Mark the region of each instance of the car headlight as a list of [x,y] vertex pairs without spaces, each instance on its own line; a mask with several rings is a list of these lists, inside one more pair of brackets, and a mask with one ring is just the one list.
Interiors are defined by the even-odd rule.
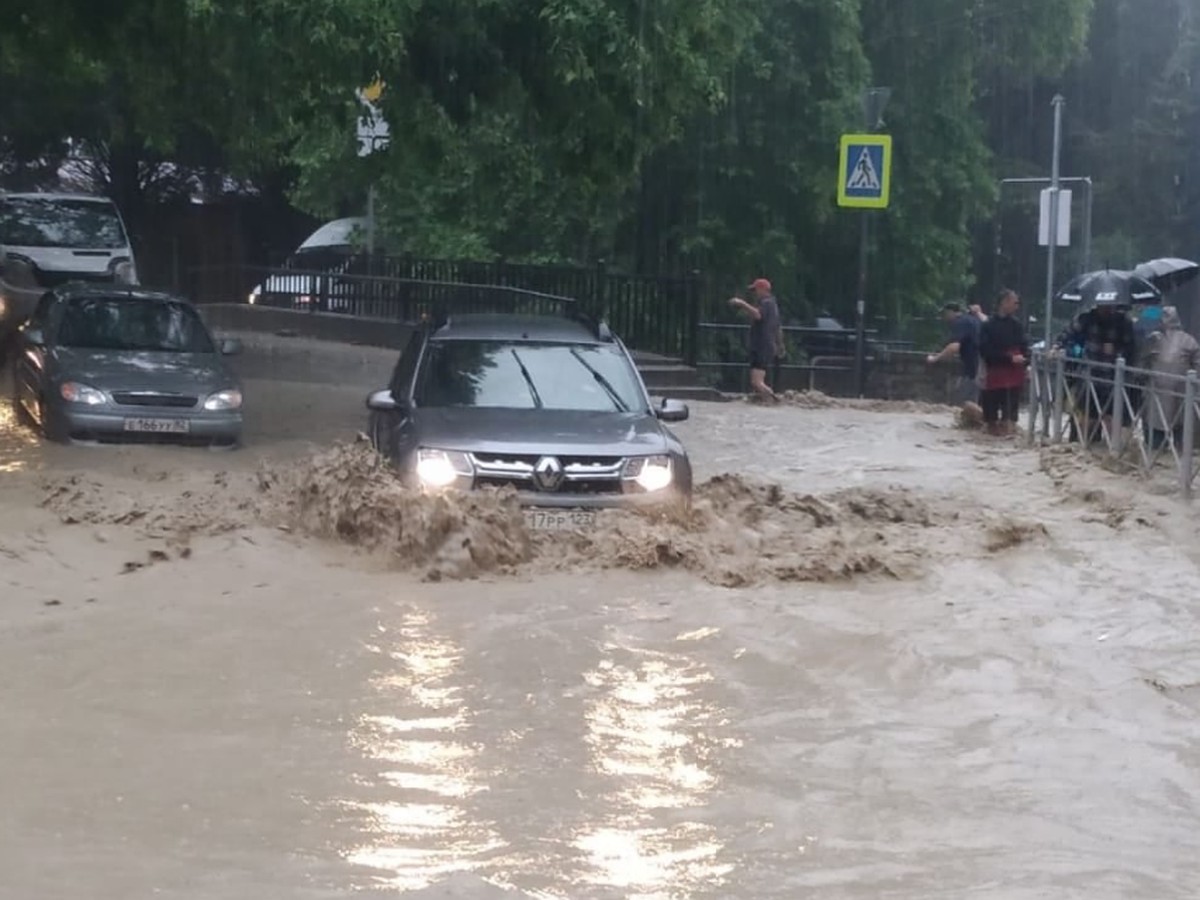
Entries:
[[242,391],[235,389],[227,389],[212,394],[204,401],[203,408],[208,411],[217,411],[236,410],[241,408],[243,400]]
[[473,466],[465,453],[424,448],[418,451],[416,474],[422,486],[437,489],[451,487],[459,478],[471,478],[474,473]]
[[105,404],[107,400],[104,394],[100,391],[84,384],[69,381],[62,384],[60,391],[62,398],[68,402],[92,406]]
[[7,300],[4,296],[0,295],[0,320],[5,319],[7,312]]
[[645,492],[655,492],[663,490],[670,486],[673,481],[673,466],[670,457],[665,455],[631,459],[626,465],[624,475],[625,479],[634,483]]

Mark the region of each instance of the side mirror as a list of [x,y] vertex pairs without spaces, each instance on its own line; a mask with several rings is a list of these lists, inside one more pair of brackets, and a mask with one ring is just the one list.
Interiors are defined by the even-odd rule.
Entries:
[[220,351],[221,355],[230,356],[242,354],[243,346],[241,340],[236,338],[221,339],[220,346]]
[[664,398],[661,403],[655,411],[657,418],[662,421],[667,422],[680,422],[685,421],[689,418],[690,412],[688,406],[681,401],[672,399]]
[[403,405],[396,401],[390,389],[386,389],[372,392],[366,400],[366,405],[369,410],[379,412],[391,412],[401,409]]
[[45,346],[45,336],[43,332],[40,328],[25,328],[22,333],[24,340],[30,345],[40,347]]

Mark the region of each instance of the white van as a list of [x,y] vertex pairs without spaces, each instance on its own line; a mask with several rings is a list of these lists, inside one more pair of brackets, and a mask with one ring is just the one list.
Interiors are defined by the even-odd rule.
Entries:
[[[350,217],[327,222],[306,239],[286,260],[284,269],[296,270],[298,275],[276,270],[251,290],[248,303],[298,309],[309,309],[311,305],[324,303],[325,310],[337,311],[347,308],[354,286],[333,276],[344,272],[356,256],[363,251],[368,221],[362,217]],[[326,273],[321,276],[300,273]]]
[[115,205],[106,198],[83,195],[52,193],[0,193],[0,341],[14,331],[29,317],[41,296],[51,289],[72,281],[121,285],[137,285],[138,277],[133,252],[125,225]]

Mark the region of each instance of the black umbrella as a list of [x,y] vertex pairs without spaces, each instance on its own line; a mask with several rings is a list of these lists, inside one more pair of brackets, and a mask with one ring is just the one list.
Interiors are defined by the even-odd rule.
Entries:
[[1146,279],[1131,272],[1116,270],[1101,270],[1080,275],[1073,279],[1054,296],[1056,300],[1092,305],[1132,306],[1136,304],[1152,304],[1162,302],[1162,293],[1156,286]]
[[1163,291],[1169,291],[1180,287],[1196,278],[1200,273],[1200,263],[1178,258],[1160,258],[1141,263],[1133,270],[1134,274],[1147,280]]

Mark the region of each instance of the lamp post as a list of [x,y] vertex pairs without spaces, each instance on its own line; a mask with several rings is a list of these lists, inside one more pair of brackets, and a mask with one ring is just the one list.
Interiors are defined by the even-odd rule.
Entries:
[[1060,170],[1062,111],[1065,101],[1061,94],[1056,94],[1052,101],[1054,113],[1054,129],[1049,206],[1047,277],[1047,286],[1045,304],[1044,339],[1046,348],[1051,347],[1053,302],[1059,211],[1060,187]]
[[[866,351],[865,344],[866,302],[870,235],[871,210],[864,208],[861,212],[861,222],[858,288],[857,294],[856,315],[855,376],[857,395],[862,398],[865,394],[866,375],[865,368]],[[891,95],[891,89],[886,87],[871,87],[864,90],[861,98],[866,132],[870,133],[879,129],[883,123],[883,114]]]

